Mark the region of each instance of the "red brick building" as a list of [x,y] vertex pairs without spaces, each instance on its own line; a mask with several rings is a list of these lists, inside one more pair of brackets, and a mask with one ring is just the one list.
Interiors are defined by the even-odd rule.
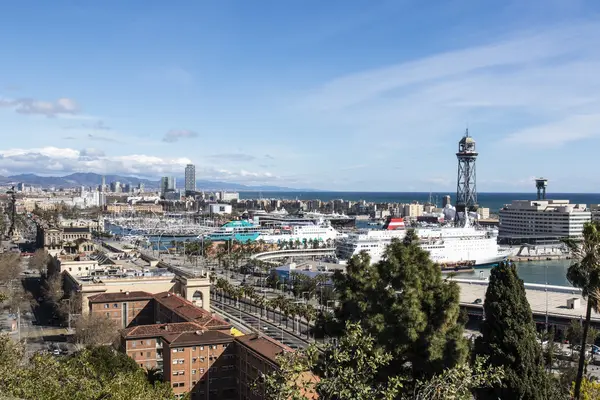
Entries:
[[231,334],[231,324],[194,305],[181,296],[168,292],[153,294],[142,292],[122,292],[101,294],[90,297],[90,312],[108,316],[122,326],[120,349],[133,359],[143,368],[162,370],[164,381],[170,383],[175,394],[180,398],[190,391],[192,400],[257,400],[262,398],[259,393],[253,393],[252,388],[255,381],[263,374],[267,374],[278,368],[277,356],[293,349],[268,337],[252,334],[234,338]]
[[89,303],[90,313],[105,316],[115,321],[116,325],[121,328],[126,328],[130,326],[152,324],[155,318],[154,311],[154,299],[153,295],[147,292],[139,291],[108,293],[99,294],[89,297]]

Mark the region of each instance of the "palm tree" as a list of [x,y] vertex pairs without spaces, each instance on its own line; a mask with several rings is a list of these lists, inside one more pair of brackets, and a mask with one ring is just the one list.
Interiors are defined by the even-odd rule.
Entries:
[[263,318],[263,310],[266,304],[266,300],[263,296],[259,295],[255,295],[254,300],[255,303],[258,308],[259,306],[260,312],[260,317]]
[[306,335],[307,333],[307,339],[309,339],[310,333],[310,323],[316,316],[316,311],[313,306],[312,306],[308,304],[303,304],[300,310],[301,310],[301,317],[303,317],[306,321],[307,330]]
[[600,222],[594,221],[585,224],[583,230],[583,240],[576,242],[570,239],[564,241],[569,249],[574,260],[567,273],[567,278],[572,285],[582,289],[582,296],[587,299],[587,307],[579,359],[578,371],[575,385],[574,398],[579,400],[584,368],[586,342],[588,334],[592,309],[597,313],[600,309]]

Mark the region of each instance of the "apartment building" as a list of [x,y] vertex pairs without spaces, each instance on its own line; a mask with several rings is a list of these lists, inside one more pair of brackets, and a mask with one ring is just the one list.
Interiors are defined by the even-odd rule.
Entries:
[[591,213],[585,204],[570,204],[568,200],[516,200],[502,208],[499,212],[499,240],[511,243],[534,243],[555,242],[562,238],[568,237],[575,238],[581,236],[584,223],[591,221]]
[[153,304],[154,298],[152,294],[142,291],[135,291],[131,292],[130,291],[115,293],[105,293],[94,295],[89,298],[89,303],[90,313],[105,316],[114,321],[119,328],[126,328],[130,326],[153,324],[155,321],[154,308]]
[[215,399],[232,400],[237,398],[237,383],[235,373],[235,350],[232,344],[234,340],[233,336],[217,331],[206,331],[199,330],[192,332],[185,332],[174,335],[164,335],[164,366],[163,371],[164,379],[169,381],[176,396],[181,398],[190,391],[192,400],[201,400]]
[[237,337],[232,336],[230,324],[209,312],[198,307],[184,297],[168,292],[153,294],[141,291],[99,294],[89,298],[89,308],[91,313],[106,315],[125,328],[120,331],[120,349],[135,361],[142,368],[150,369],[155,368],[162,371],[164,381],[169,383],[178,398],[183,398],[189,391],[193,400],[221,399],[226,400],[252,400],[261,398],[260,394],[252,391],[254,383],[262,374],[267,374],[278,368],[277,356],[293,349],[270,338],[255,334]]
[[196,306],[192,302],[173,292],[163,292],[155,294],[142,291],[125,291],[121,292],[97,294],[89,297],[89,313],[104,315],[114,320],[120,328],[127,328],[133,326],[166,323],[192,322],[204,330],[214,330],[229,334],[232,326],[227,322]]
[[266,336],[259,336],[255,334],[251,334],[235,338],[236,352],[236,360],[239,397],[240,400],[261,400],[264,396],[261,395],[261,389],[259,385],[254,391],[252,386],[258,381],[261,375],[271,373],[278,368],[277,357],[287,351],[294,351],[291,348]]

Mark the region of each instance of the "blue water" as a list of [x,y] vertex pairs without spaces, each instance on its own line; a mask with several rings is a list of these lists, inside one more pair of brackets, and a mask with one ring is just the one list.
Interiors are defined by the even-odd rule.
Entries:
[[[254,199],[263,198],[287,200],[305,200],[318,199],[322,201],[328,201],[336,199],[341,199],[353,201],[365,200],[369,202],[384,203],[409,203],[413,201],[424,203],[428,201],[430,197],[430,192],[240,192],[240,199]],[[532,191],[527,193],[478,193],[478,202],[481,207],[487,207],[493,212],[497,211],[506,204],[510,204],[512,200],[536,200],[536,193]],[[573,203],[594,204],[600,203],[600,193],[547,193],[547,199],[565,199],[569,200]],[[431,195],[433,201],[440,207],[444,196],[450,195],[454,202],[457,193],[453,192],[433,192]]]

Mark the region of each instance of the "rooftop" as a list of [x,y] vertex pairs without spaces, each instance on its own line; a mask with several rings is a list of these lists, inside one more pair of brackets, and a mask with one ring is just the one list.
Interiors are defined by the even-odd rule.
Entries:
[[121,336],[128,339],[147,337],[164,337],[170,335],[177,335],[186,332],[194,332],[202,329],[201,325],[191,322],[183,322],[181,323],[170,323],[146,325],[141,325],[128,328],[121,330]]
[[250,334],[234,338],[235,340],[263,356],[275,364],[278,364],[277,357],[285,352],[291,352],[295,350],[286,345],[268,337],[255,334]]
[[92,303],[118,302],[123,301],[144,300],[148,300],[153,299],[153,294],[143,291],[126,291],[128,292],[105,293],[94,295],[89,297],[89,302]]
[[227,322],[203,309],[196,306],[184,298],[174,293],[168,292],[163,292],[154,295],[154,299],[160,304],[167,308],[178,315],[185,320],[198,323],[205,329],[228,329],[232,326]]
[[232,336],[218,331],[206,331],[198,330],[194,332],[189,331],[173,335],[165,336],[164,340],[172,345],[170,346],[181,346],[205,344],[220,343],[231,343],[234,339]]

